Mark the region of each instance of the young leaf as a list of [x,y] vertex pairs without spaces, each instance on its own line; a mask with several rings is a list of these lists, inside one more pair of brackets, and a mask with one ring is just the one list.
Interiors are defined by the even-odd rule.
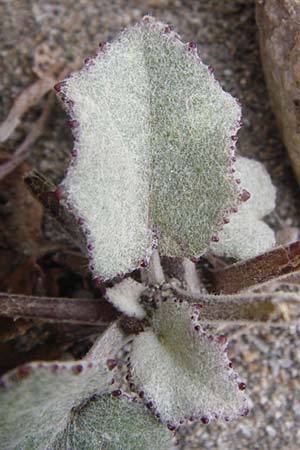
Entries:
[[250,193],[250,198],[239,206],[238,212],[230,217],[230,223],[225,225],[223,230],[219,235],[219,242],[212,243],[210,247],[215,254],[225,256],[230,256],[239,259],[246,259],[254,257],[271,249],[275,244],[275,235],[272,229],[264,222],[261,219],[275,208],[275,199],[276,193],[275,188],[272,183],[270,177],[261,163],[257,161],[241,157],[236,162],[237,175],[246,190],[246,197]]
[[230,172],[236,139],[235,134],[240,125],[240,108],[236,100],[223,91],[210,72],[197,55],[194,43],[183,44],[176,33],[164,24],[147,17],[144,21],[126,30],[111,44],[107,44],[87,66],[56,87],[71,109],[71,125],[74,131],[75,141],[74,160],[63,183],[66,202],[73,211],[86,233],[94,274],[105,279],[132,270],[148,259],[158,237],[161,253],[172,256],[193,256],[201,254],[207,246],[213,234],[220,228],[223,218],[238,201],[238,189]]
[[143,284],[137,282],[130,278],[127,278],[122,281],[118,283],[111,288],[107,289],[106,294],[107,299],[119,310],[129,316],[138,317],[136,318],[143,319],[146,313],[143,307],[139,302],[140,297],[142,293],[146,288]]
[[185,418],[200,418],[204,423],[216,417],[231,418],[245,413],[245,398],[240,389],[245,386],[237,382],[237,374],[232,371],[227,357],[224,352],[225,346],[223,342],[215,336],[207,335],[197,321],[197,315],[188,303],[169,300],[160,305],[153,315],[152,320],[152,328],[139,334],[133,341],[131,353],[131,377],[138,390],[143,392],[144,397],[154,405],[162,419],[170,424],[177,424]]

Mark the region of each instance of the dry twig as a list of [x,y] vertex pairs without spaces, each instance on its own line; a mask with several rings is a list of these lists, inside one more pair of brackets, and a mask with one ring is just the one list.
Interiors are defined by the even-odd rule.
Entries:
[[21,117],[33,106],[38,103],[41,98],[52,88],[55,83],[55,79],[50,76],[46,76],[42,79],[40,79],[33,83],[25,89],[23,91],[17,98],[14,103],[7,117],[4,121],[0,126],[0,142],[3,142],[8,139],[20,122]]
[[27,296],[10,294],[4,293],[0,293],[0,315],[4,317],[30,319],[37,319],[41,321],[60,323],[78,324],[83,325],[107,325],[117,318],[117,314],[116,309],[103,299],[95,299],[42,297]]
[[10,173],[26,159],[28,155],[32,145],[40,138],[44,131],[46,125],[50,116],[52,108],[55,102],[55,94],[51,93],[48,98],[46,104],[42,113],[38,120],[34,123],[29,133],[11,157],[6,160],[5,162],[0,165],[0,181]]

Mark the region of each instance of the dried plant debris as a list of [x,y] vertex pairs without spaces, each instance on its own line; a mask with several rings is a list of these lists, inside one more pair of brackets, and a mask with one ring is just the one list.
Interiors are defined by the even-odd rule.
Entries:
[[148,329],[141,333],[134,339],[130,356],[131,365],[130,370],[132,380],[140,394],[159,415],[162,420],[167,422],[170,428],[175,427],[189,418],[198,419],[205,423],[218,417],[228,420],[239,415],[243,415],[247,413],[244,394],[245,384],[238,380],[238,375],[233,371],[225,352],[227,346],[223,339],[206,333],[199,323],[197,309],[185,302],[167,300],[153,313],[152,322],[152,329]]
[[13,154],[4,162],[0,166],[0,181],[5,178],[8,174],[12,172],[26,159],[29,154],[30,150],[35,142],[41,137],[51,115],[52,109],[55,102],[55,97],[52,92],[48,97],[45,104],[42,114],[40,116],[32,126],[30,131],[27,135],[23,141],[17,148]]
[[40,268],[36,265],[36,255],[39,251],[40,242],[39,238],[42,216],[42,208],[38,202],[30,195],[23,183],[23,175],[28,169],[28,165],[24,164],[1,183],[0,206],[0,285],[0,289],[3,290],[16,293],[21,292],[25,294],[36,294],[38,281],[42,276]]
[[240,107],[237,101],[222,90],[208,68],[200,61],[194,41],[185,45],[169,27],[147,16],[142,22],[126,30],[111,44],[102,45],[95,59],[87,61],[86,67],[55,87],[69,111],[75,139],[74,158],[63,184],[65,202],[74,212],[87,235],[94,276],[99,276],[105,279],[130,271],[148,260],[158,238],[162,254],[177,256],[196,256],[202,253],[223,223],[223,219],[239,202],[239,188],[234,179],[232,168],[237,131],[240,126]]
[[257,288],[263,285],[281,280],[283,285],[285,282],[285,277],[299,274],[300,264],[300,240],[284,246],[280,246],[270,251],[245,261],[242,261],[214,271],[207,271],[206,275],[210,282],[211,291],[217,294],[234,294],[252,288]]
[[219,241],[211,244],[212,251],[217,255],[233,257],[237,259],[246,259],[254,257],[271,249],[275,244],[275,235],[273,230],[261,219],[275,209],[275,203],[276,191],[273,185],[270,177],[261,163],[255,160],[239,157],[236,163],[237,175],[237,179],[241,180],[243,187],[247,189],[242,192],[242,196],[248,200],[246,203],[241,204],[238,211],[230,217],[230,223],[224,227],[224,230],[220,232]]
[[0,142],[3,142],[8,139],[14,130],[18,125],[23,115],[33,106],[52,88],[55,83],[55,78],[48,75],[36,81],[29,86],[18,96],[13,105],[5,121],[0,124]]

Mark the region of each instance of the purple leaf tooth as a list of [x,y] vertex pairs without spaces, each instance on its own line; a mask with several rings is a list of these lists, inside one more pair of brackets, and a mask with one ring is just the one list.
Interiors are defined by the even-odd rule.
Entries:
[[99,48],[100,50],[104,50],[105,46],[106,46],[106,42],[104,41],[100,41],[99,44]]
[[62,191],[60,187],[57,187],[54,192],[54,195],[59,202],[63,197]]
[[106,362],[106,364],[109,370],[113,370],[117,365],[117,363],[115,359],[108,359]]
[[202,418],[200,419],[203,424],[208,424],[209,422],[209,418],[205,416],[202,416],[204,417],[200,417]]
[[240,198],[242,202],[245,202],[249,200],[251,196],[251,194],[245,189],[243,189],[240,195]]
[[65,83],[64,82],[60,82],[56,84],[55,83],[54,88],[57,93],[60,93],[62,89],[62,87],[63,87]]
[[71,129],[74,129],[78,127],[79,123],[78,121],[74,119],[70,119],[68,122]]
[[188,50],[192,51],[197,49],[197,43],[195,41],[191,41],[186,45],[188,46]]
[[83,370],[83,365],[81,364],[77,364],[73,366],[72,369],[73,373],[76,374],[80,374]]
[[112,391],[111,394],[113,397],[120,397],[122,395],[122,391],[119,389]]

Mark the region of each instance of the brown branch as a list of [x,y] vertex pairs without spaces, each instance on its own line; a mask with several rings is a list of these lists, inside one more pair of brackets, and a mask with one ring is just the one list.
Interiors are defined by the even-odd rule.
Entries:
[[40,297],[27,296],[3,293],[0,293],[0,316],[12,318],[36,319],[48,322],[87,325],[107,325],[117,318],[118,314],[111,304],[103,299],[62,298]]
[[283,247],[281,246],[254,258],[238,263],[232,265],[222,269],[212,271],[208,269],[205,274],[210,283],[210,291],[216,294],[234,294],[252,287],[255,287],[277,279],[283,278],[300,270],[300,240]]
[[55,193],[56,187],[53,183],[46,179],[43,175],[36,171],[32,171],[24,177],[24,181],[30,191],[50,213],[53,217],[68,234],[80,249],[86,254],[86,242],[85,237],[80,228],[76,220],[75,216],[68,212],[59,200]]
[[41,115],[38,119],[33,125],[30,131],[24,140],[17,149],[12,156],[8,158],[5,162],[0,165],[0,181],[9,174],[19,165],[26,159],[29,153],[32,146],[42,135],[45,129],[45,127],[49,119],[53,106],[55,102],[55,94],[51,93],[48,98],[45,106],[43,111]]

